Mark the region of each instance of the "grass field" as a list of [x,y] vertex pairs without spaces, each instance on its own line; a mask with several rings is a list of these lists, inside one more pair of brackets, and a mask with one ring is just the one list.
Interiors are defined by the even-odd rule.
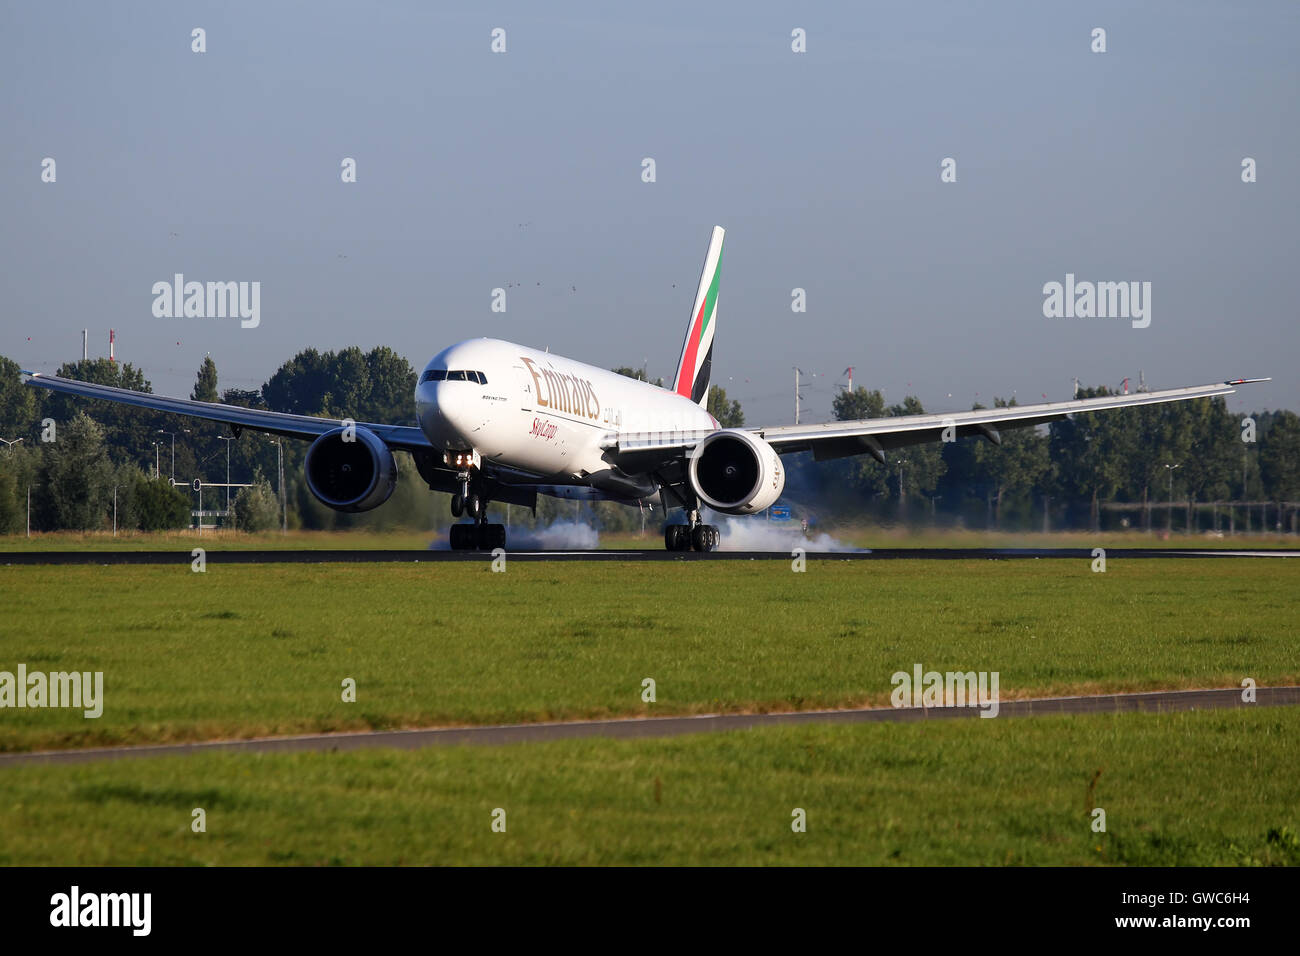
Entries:
[[[1287,560],[1112,560],[1102,575],[1080,561],[813,562],[799,575],[785,562],[511,564],[499,575],[483,563],[423,564],[210,566],[203,575],[183,566],[0,566],[5,615],[0,631],[0,670],[103,671],[104,716],[86,720],[78,710],[0,709],[0,750],[251,736],[278,733],[681,713],[787,710],[888,703],[893,672],[913,669],[999,671],[1002,699],[1036,695],[1239,685],[1245,676],[1263,684],[1300,683],[1296,605],[1300,563]],[[643,678],[657,681],[657,702],[641,701]],[[344,678],[357,682],[357,702],[342,701]]]
[[[518,746],[282,755],[219,754],[0,771],[0,865],[405,864],[769,864],[1300,865],[1299,711],[1280,708],[1228,712],[941,721],[907,725],[808,726],[642,741],[583,740]],[[206,833],[191,832],[193,809],[206,811]],[[506,833],[491,832],[492,812],[505,810]],[[791,831],[795,807],[806,812],[806,833]],[[1093,833],[1093,807],[1104,809],[1106,831]]]
[[[422,550],[445,537],[446,527],[428,530],[358,531],[338,532],[304,531],[250,533],[231,531],[123,532],[116,536],[108,532],[62,532],[0,536],[0,564],[6,551],[34,551],[189,550],[198,545],[211,550],[297,550],[301,549]],[[945,530],[916,530],[872,526],[814,529],[809,533],[814,537],[823,530],[845,545],[863,548],[1135,548],[1212,549],[1300,548],[1300,536],[1280,533],[1256,533],[1227,536],[1126,532],[1094,534],[1083,532],[1028,533]],[[621,550],[662,549],[662,537],[657,530],[643,537],[632,533],[600,533],[600,548]],[[774,524],[794,540],[799,537],[795,523]],[[762,523],[758,518],[741,520]]]

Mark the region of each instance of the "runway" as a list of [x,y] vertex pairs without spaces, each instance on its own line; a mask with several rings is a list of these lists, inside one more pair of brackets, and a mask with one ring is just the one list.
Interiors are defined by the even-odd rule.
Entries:
[[[205,550],[206,564],[436,563],[443,562],[491,562],[492,553],[439,550],[213,550]],[[888,548],[840,551],[805,551],[804,558],[813,561],[907,560],[968,560],[1093,559],[1092,548]],[[791,561],[792,551],[755,551],[671,552],[664,550],[509,551],[508,560],[530,562],[593,561]],[[170,551],[0,551],[0,565],[189,565],[193,559],[191,547]],[[1202,549],[1105,549],[1106,559],[1197,559],[1300,558],[1300,549],[1256,549],[1248,550]]]
[[[197,743],[0,754],[0,768],[36,765],[74,764],[113,759],[182,756],[213,752],[276,753],[343,751],[377,748],[415,749],[443,745],[499,745],[597,737],[625,739],[663,737],[695,733],[735,731],[774,726],[906,722],[959,718],[979,719],[977,707],[943,708],[879,708],[758,714],[706,715],[344,733],[319,734]],[[1300,705],[1300,686],[1256,689],[1257,702],[1245,703],[1239,688],[1030,699],[1001,702],[997,718],[1132,712],[1167,712]]]

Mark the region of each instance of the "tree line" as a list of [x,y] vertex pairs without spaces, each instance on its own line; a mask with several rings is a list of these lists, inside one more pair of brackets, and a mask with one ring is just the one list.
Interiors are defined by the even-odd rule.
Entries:
[[[1216,513],[1206,514],[1205,504],[1248,501],[1271,507],[1270,523],[1294,531],[1295,510],[1300,507],[1300,416],[1285,410],[1232,415],[1221,397],[1080,414],[1039,428],[1002,429],[1000,446],[978,437],[893,450],[883,464],[868,456],[816,464],[807,454],[791,463],[788,488],[834,502],[834,511],[865,510],[882,520],[948,519],[971,527],[1031,529],[1043,526],[1096,530],[1123,527],[1155,528],[1156,512],[1173,524],[1170,502],[1177,503],[1179,530],[1210,530]],[[922,403],[910,395],[900,404],[885,406],[881,392],[860,387],[835,397],[832,410],[838,420],[924,414]],[[1105,386],[1078,390],[1079,399],[1115,394]],[[994,407],[1013,407],[1017,402],[998,398]]]
[[[289,528],[390,527],[406,525],[411,519],[389,505],[367,515],[341,515],[319,504],[307,489],[301,473],[307,444],[245,430],[237,438],[222,424],[101,401],[79,399],[21,385],[17,363],[0,356],[0,437],[9,442],[0,453],[0,533],[22,533],[30,520],[32,531],[125,529],[156,530],[187,527],[197,500],[190,487],[193,480],[251,485],[228,491],[233,524],[251,531],[275,528],[281,524],[278,454],[283,456],[285,523]],[[407,360],[384,346],[366,352],[354,347],[335,352],[306,349],[287,362],[259,389],[219,389],[217,366],[209,356],[200,364],[190,399],[357,420],[412,423],[411,397],[417,376]],[[58,376],[152,393],[143,371],[128,363],[99,358],[65,363],[55,372]],[[427,513],[427,502],[416,501],[416,482],[403,481],[393,499]],[[226,489],[204,489],[203,510],[226,510]],[[416,471],[408,459],[404,473],[412,478]]]

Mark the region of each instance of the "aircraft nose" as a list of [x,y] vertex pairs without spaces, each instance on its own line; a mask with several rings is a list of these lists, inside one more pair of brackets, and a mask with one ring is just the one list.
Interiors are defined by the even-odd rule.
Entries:
[[429,381],[421,384],[417,390],[417,408],[421,429],[432,442],[439,444],[464,438],[473,426],[469,419],[468,394],[463,382],[439,382]]

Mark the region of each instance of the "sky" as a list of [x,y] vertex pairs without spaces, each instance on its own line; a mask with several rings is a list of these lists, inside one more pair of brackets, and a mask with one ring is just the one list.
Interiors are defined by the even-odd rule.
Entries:
[[[1296,228],[1300,211],[1300,6],[1293,3],[666,3],[662,4],[0,2],[0,352],[28,369],[48,371],[79,357],[86,327],[92,356],[107,354],[108,328],[116,329],[116,357],[142,367],[157,393],[188,395],[205,354],[217,363],[221,387],[256,388],[300,349],[389,345],[419,367],[444,346],[476,336],[500,337],[602,366],[633,365],[671,381],[712,226],[726,227],[712,379],[743,403],[749,425],[792,422],[795,366],[803,371],[802,421],[827,421],[845,368],[892,403],[913,393],[933,412],[1014,396],[1021,403],[1070,398],[1073,379],[1115,387],[1142,374],[1151,388],[1272,375],[1227,399],[1233,411],[1300,406]],[[229,317],[156,317],[153,286],[179,273],[189,281],[260,282],[260,322],[252,329]],[[1151,282],[1150,325],[1140,329],[1124,318],[1047,318],[1043,285],[1075,280]],[[955,160],[956,182],[940,181],[944,159]],[[356,182],[343,182],[343,159],[356,160]],[[1241,181],[1245,158],[1255,160],[1256,182]],[[1095,28],[1105,29],[1106,52],[1093,52]],[[193,29],[203,29],[206,52],[193,52]],[[493,30],[504,30],[505,52],[492,52]],[[803,289],[807,311],[793,312],[794,289]],[[505,289],[505,312],[492,310],[496,288]],[[54,159],[54,182],[41,181],[46,158]]]

